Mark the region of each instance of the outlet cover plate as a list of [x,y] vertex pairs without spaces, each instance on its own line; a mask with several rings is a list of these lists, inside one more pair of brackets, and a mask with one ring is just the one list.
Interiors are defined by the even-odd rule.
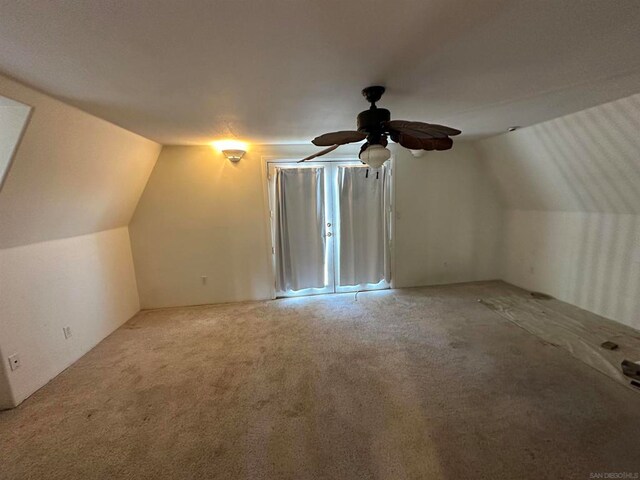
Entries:
[[8,357],[8,358],[11,371],[14,371],[19,368],[21,364],[20,362],[20,358],[18,354],[14,354]]

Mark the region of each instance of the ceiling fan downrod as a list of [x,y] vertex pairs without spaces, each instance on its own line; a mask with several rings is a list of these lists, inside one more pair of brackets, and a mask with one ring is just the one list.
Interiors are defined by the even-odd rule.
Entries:
[[385,91],[385,87],[381,86],[371,86],[363,89],[362,94],[371,105],[369,109],[359,113],[357,117],[357,130],[368,135],[368,140],[369,144],[380,144],[384,135],[384,123],[390,121],[390,111],[383,108],[378,108],[375,104],[381,97]]

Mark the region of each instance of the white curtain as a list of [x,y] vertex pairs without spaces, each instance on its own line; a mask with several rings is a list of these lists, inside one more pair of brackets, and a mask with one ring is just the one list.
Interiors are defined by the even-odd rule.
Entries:
[[276,269],[277,273],[276,286],[279,291],[296,291],[308,288],[325,288],[325,246],[324,171],[323,167],[303,168],[276,168],[275,186],[276,204],[275,212],[276,236]]
[[338,188],[340,231],[339,263],[340,271],[339,285],[350,286],[379,283],[383,279],[390,281],[389,241],[388,188],[389,181],[386,167],[375,169],[356,166],[340,166],[338,170]]

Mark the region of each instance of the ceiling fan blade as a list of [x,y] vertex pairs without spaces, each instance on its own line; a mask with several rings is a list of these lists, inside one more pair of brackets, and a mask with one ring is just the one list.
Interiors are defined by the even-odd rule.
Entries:
[[435,150],[441,151],[451,149],[453,145],[453,141],[452,139],[447,137],[447,138],[438,139],[434,139],[433,142],[435,145]]
[[442,138],[448,136],[454,136],[460,134],[461,131],[453,128],[441,125],[424,123],[425,122],[420,122],[401,120],[393,120],[386,123],[387,128],[398,131],[402,133],[407,133],[412,134],[415,136],[422,136],[427,135],[433,138]]
[[343,145],[345,144],[357,142],[364,140],[367,136],[367,134],[356,131],[338,131],[321,135],[313,139],[312,143],[317,146]]
[[446,135],[436,132],[429,133],[417,130],[410,129],[405,127],[393,128],[387,124],[386,127],[389,133],[389,134],[393,134],[400,135],[400,134],[409,135],[416,138],[423,139],[427,139],[440,138],[446,136]]
[[391,139],[395,142],[408,149],[413,150],[418,150],[423,149],[423,144],[421,139],[408,134],[392,132],[391,135]]
[[436,150],[436,148],[435,141],[439,139],[426,139],[421,141],[422,145],[421,149],[424,150],[429,151]]
[[419,138],[408,134],[398,133],[391,133],[391,139],[402,146],[411,150],[425,150],[429,151],[436,150],[440,151],[452,148],[453,142],[449,137],[441,138]]
[[341,145],[335,144],[337,145],[333,145],[328,148],[322,150],[303,159],[298,161],[297,163],[301,163],[326,154],[338,148]]
[[422,149],[427,150],[434,150],[441,151],[451,149],[453,145],[453,140],[447,137],[445,138],[439,138],[426,140],[422,140],[423,145]]

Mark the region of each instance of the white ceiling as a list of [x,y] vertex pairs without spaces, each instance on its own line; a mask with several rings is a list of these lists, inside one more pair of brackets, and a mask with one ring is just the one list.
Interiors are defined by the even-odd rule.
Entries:
[[510,125],[529,125],[640,91],[640,0],[355,0],[82,0],[0,0],[0,71],[121,126],[164,144],[198,144],[229,135],[261,143],[305,142],[322,132],[354,128],[356,114],[367,106],[359,91],[366,85],[380,83],[389,88],[380,105],[390,109],[394,118],[444,123],[462,129],[470,139],[504,131]]

